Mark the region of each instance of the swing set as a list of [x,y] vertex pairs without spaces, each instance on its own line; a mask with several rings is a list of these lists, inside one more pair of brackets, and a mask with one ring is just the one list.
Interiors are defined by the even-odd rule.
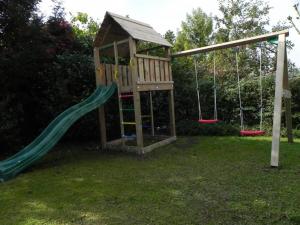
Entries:
[[[180,57],[197,55],[197,54],[210,52],[223,49],[233,48],[266,41],[277,45],[277,60],[275,80],[275,92],[274,103],[272,144],[271,161],[271,166],[277,167],[279,163],[279,151],[282,109],[282,104],[284,101],[288,142],[293,143],[291,108],[291,93],[289,89],[288,76],[286,42],[286,38],[289,34],[288,30],[280,31],[257,36],[224,43],[187,50],[175,53],[172,54],[172,57]],[[241,93],[241,86],[239,70],[238,52],[236,50],[235,57],[236,71],[238,82],[238,94],[241,126],[240,135],[243,136],[255,136],[262,135],[266,132],[262,128],[263,115],[262,80],[263,75],[262,68],[262,55],[260,50],[259,82],[260,90],[260,126],[258,130],[249,130],[245,129],[244,112],[246,109],[243,103]],[[215,59],[214,60],[214,115],[213,119],[204,119],[201,111],[200,94],[198,79],[197,63],[194,59],[195,69],[196,89],[198,101],[198,109],[199,115],[198,122],[202,124],[214,124],[219,122],[217,111],[217,99]]]
[[[265,135],[265,131],[262,130],[263,118],[263,104],[262,73],[263,75],[262,68],[262,48],[259,49],[259,82],[260,104],[260,123],[259,130],[249,130],[245,129],[244,118],[244,111],[247,109],[243,105],[241,94],[241,87],[239,67],[239,49],[235,47],[235,57],[236,71],[238,87],[239,110],[240,112],[240,129],[241,127],[240,134],[242,136],[256,136]],[[215,124],[219,122],[217,108],[217,95],[216,72],[215,51],[213,57],[213,83],[214,105],[214,115],[213,119],[203,119],[202,114],[200,98],[200,91],[198,77],[198,64],[196,58],[194,58],[195,76],[198,105],[198,117],[199,115],[198,122],[201,124]]]

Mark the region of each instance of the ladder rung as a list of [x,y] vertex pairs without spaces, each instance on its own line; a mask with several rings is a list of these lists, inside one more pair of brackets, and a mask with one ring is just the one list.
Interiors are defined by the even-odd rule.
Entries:
[[128,135],[130,134],[125,134],[121,137],[129,139],[135,139],[136,137],[136,135],[134,134]]
[[121,95],[118,97],[124,99],[133,97],[133,95]]
[[134,108],[129,108],[127,109],[120,109],[123,111],[134,111]]
[[123,125],[136,125],[136,122],[122,122]]

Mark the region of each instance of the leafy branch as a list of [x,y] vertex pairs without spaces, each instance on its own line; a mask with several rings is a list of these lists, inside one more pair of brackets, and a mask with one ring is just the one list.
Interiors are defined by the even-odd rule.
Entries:
[[[296,30],[300,36],[300,30],[295,23],[292,16],[288,16],[288,18],[287,18]],[[299,4],[299,3],[295,4],[293,6],[297,14],[296,20],[297,19],[298,21],[300,17]]]

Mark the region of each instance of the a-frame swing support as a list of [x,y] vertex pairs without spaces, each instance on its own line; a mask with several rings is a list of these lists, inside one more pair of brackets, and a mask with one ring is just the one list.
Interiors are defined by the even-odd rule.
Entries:
[[280,144],[281,128],[282,106],[282,100],[284,97],[285,109],[285,114],[287,130],[288,142],[291,143],[293,142],[292,128],[291,105],[291,93],[289,89],[288,78],[288,67],[286,45],[286,34],[282,34],[278,37],[277,60],[277,65],[275,83],[275,95],[274,102],[273,125],[272,145],[271,160],[271,166],[275,167],[279,167],[279,154]]
[[278,38],[277,57],[277,64],[275,82],[275,93],[274,104],[273,123],[272,140],[271,159],[271,163],[270,163],[272,167],[278,167],[279,163],[279,152],[280,146],[281,128],[282,106],[284,101],[285,111],[285,117],[287,132],[288,142],[293,143],[292,125],[291,102],[291,93],[289,88],[288,67],[286,44],[286,38],[289,34],[288,30],[279,31],[271,33],[248,38],[233,41],[199,48],[178,52],[173,54],[172,57],[176,57],[189,56],[197,54],[202,53],[229,48],[260,42],[269,40],[273,38]]

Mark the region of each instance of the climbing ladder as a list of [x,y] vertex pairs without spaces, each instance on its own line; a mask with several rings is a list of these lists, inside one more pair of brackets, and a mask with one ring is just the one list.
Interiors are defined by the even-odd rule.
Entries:
[[[134,126],[136,125],[136,121],[132,121],[124,119],[124,112],[133,112],[134,114],[135,110],[133,104],[133,100],[134,96],[132,92],[122,92],[118,90],[118,96],[120,111],[119,109],[120,117],[121,135],[124,143],[125,140],[132,140],[137,136],[132,134],[130,135],[125,132],[125,126]],[[151,135],[154,136],[154,125],[153,108],[152,97],[152,93],[150,90],[149,94],[150,104],[150,114],[148,115],[141,115],[143,127],[144,128],[151,128]],[[132,100],[132,105],[133,106],[129,107],[128,106],[124,107],[123,101],[127,101]],[[151,125],[144,125],[143,122],[146,120],[150,121]]]
[[123,108],[123,100],[133,100],[133,96],[134,97],[132,92],[123,92],[123,93],[119,91],[118,96],[120,111],[119,109],[120,117],[121,135],[123,141],[122,142],[124,145],[124,141],[127,140],[131,140],[135,139],[136,135],[129,135],[125,133],[124,125],[125,126],[135,126],[137,122],[133,121],[124,121],[124,112],[133,112],[134,114],[134,107]]

